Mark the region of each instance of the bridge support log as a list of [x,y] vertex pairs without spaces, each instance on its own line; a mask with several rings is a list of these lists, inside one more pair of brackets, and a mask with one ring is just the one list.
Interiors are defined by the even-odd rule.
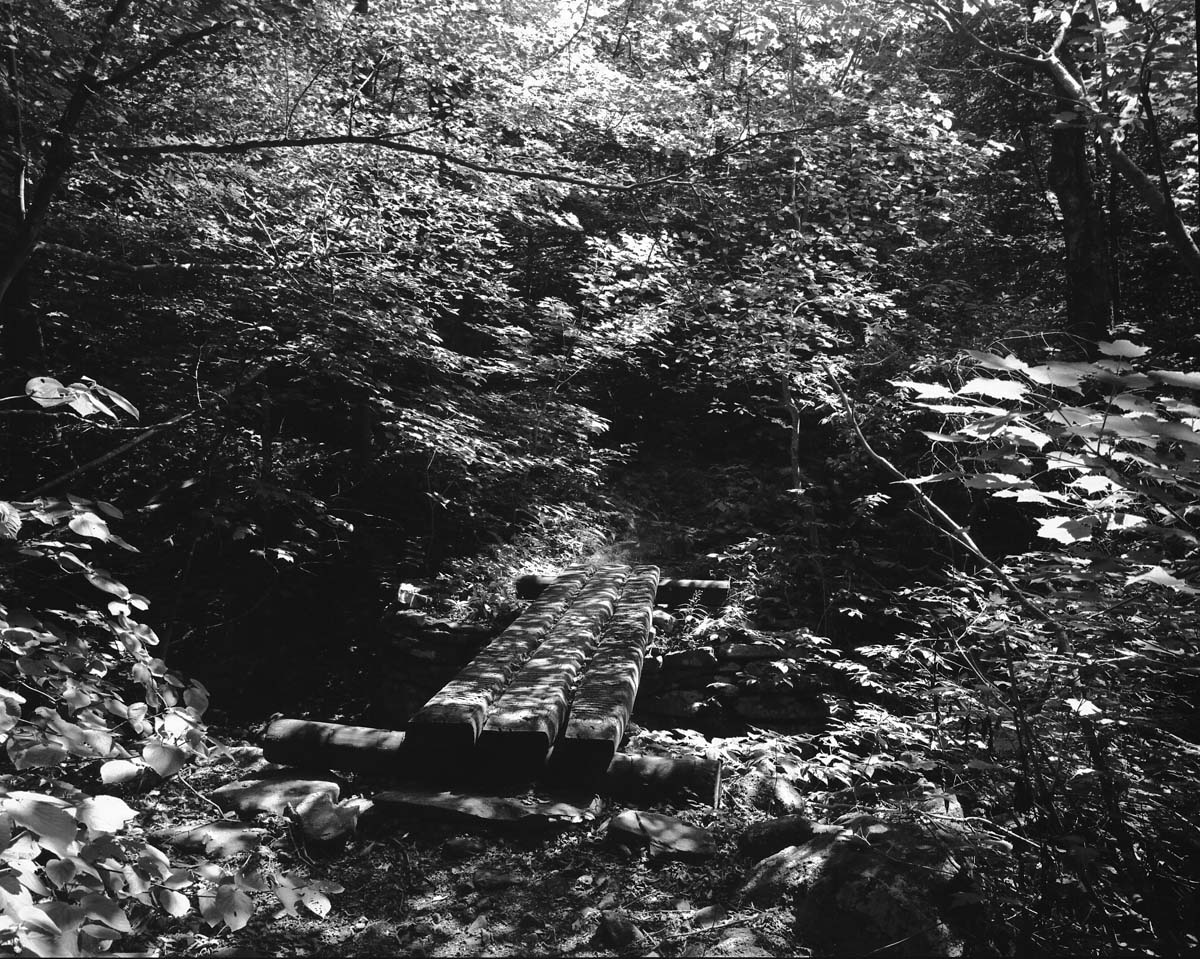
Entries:
[[[432,767],[426,756],[415,757],[404,748],[405,732],[292,719],[277,719],[268,726],[263,738],[265,758],[272,762],[312,769],[329,769],[387,774],[402,782],[440,780],[450,784],[471,784],[486,777]],[[555,786],[585,787],[620,800],[642,802],[676,799],[688,794],[718,806],[722,771],[720,759],[714,756],[671,757],[617,754],[606,767],[594,767],[589,770],[567,769],[553,763],[546,779]]]
[[534,771],[544,763],[559,733],[575,688],[605,626],[612,615],[615,604],[631,569],[625,566],[602,567],[580,592],[574,603],[496,702],[479,738],[480,757],[499,774],[517,777]]
[[561,766],[583,770],[605,768],[613,761],[632,711],[639,684],[660,570],[653,566],[636,567],[626,583],[612,618],[576,691],[566,728],[555,749],[553,762]]
[[[683,607],[693,602],[710,611],[717,611],[726,604],[730,590],[730,580],[700,580],[667,578],[660,580],[655,602],[671,607]],[[529,574],[516,579],[515,587],[518,598],[529,600],[535,598],[556,581],[555,575]]]
[[279,719],[270,723],[263,736],[263,755],[268,761],[286,765],[378,773],[397,773],[400,768],[405,733],[401,731],[290,719]]
[[426,749],[435,755],[446,749],[461,753],[474,745],[492,708],[535,650],[539,647],[579,594],[591,571],[590,567],[572,567],[560,576],[495,640],[480,653],[411,718],[408,727],[409,746],[413,749]]

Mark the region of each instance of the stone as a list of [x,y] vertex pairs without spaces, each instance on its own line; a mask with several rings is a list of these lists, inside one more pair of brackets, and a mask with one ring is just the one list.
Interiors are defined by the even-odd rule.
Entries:
[[296,808],[307,800],[311,802],[316,796],[326,795],[331,802],[336,802],[340,795],[340,787],[334,782],[279,776],[261,779],[237,781],[218,788],[212,792],[212,798],[220,808],[237,813],[241,818],[250,818],[259,813],[283,815],[288,806]]
[[520,877],[508,872],[501,870],[484,867],[474,870],[472,877],[473,886],[477,889],[489,891],[501,890],[520,883]]
[[791,782],[781,776],[774,781],[773,788],[773,801],[772,806],[773,810],[788,814],[797,814],[807,809],[808,805],[804,797]]
[[[919,823],[905,820],[888,821],[860,819],[854,826],[855,833],[870,832],[870,842],[835,842],[821,854],[809,858],[809,867],[793,886],[793,909],[796,937],[820,954],[830,956],[858,956],[867,954],[942,957],[963,956],[965,942],[946,921],[954,891],[962,891],[959,873],[945,843],[946,833],[932,833]],[[894,953],[886,947],[902,943]]]
[[665,610],[655,609],[652,615],[652,624],[658,635],[663,636],[669,636],[674,634],[678,630],[679,623],[676,617]]
[[719,905],[713,904],[695,911],[690,918],[689,925],[693,928],[700,929],[712,926],[724,920],[728,914],[726,909]]
[[759,907],[770,907],[782,903],[798,887],[817,873],[829,855],[829,850],[837,845],[851,842],[866,843],[849,830],[839,826],[813,825],[813,837],[803,843],[785,847],[760,861],[739,891],[739,895],[748,902]]
[[462,861],[483,853],[488,848],[486,842],[478,837],[470,836],[459,836],[447,840],[443,846],[443,856],[453,861]]
[[399,928],[393,923],[385,920],[379,920],[368,924],[349,941],[344,946],[348,955],[358,957],[364,957],[397,954],[400,950]]
[[772,953],[761,945],[758,937],[750,928],[735,926],[724,930],[718,942],[703,953],[704,957],[720,957],[720,959],[740,959],[744,957],[771,957]]
[[800,845],[810,840],[815,835],[815,824],[808,818],[798,815],[788,815],[753,824],[746,829],[738,839],[738,849],[742,855],[757,862],[789,846]]
[[735,709],[739,715],[752,721],[774,723],[808,723],[825,719],[828,714],[828,707],[819,699],[799,699],[785,693],[761,693],[757,691],[753,694],[743,694],[738,701]]
[[711,697],[726,705],[738,698],[739,690],[735,684],[724,682],[714,682],[706,686],[704,691]]
[[751,642],[747,643],[729,642],[717,646],[716,655],[721,660],[727,662],[749,662],[754,660],[775,659],[779,657],[781,650],[778,644],[767,642]]
[[716,843],[712,833],[703,828],[691,826],[674,817],[662,814],[629,809],[616,814],[608,823],[607,835],[614,842],[631,848],[648,847],[653,858],[676,859],[697,862],[712,858],[716,853]]
[[228,820],[218,820],[190,827],[182,827],[153,834],[152,838],[185,852],[199,852],[215,858],[226,858],[249,853],[258,848],[266,834],[266,830],[247,826],[242,823]]
[[360,815],[374,807],[370,800],[358,798],[336,804],[327,793],[314,793],[297,805],[295,810],[303,835],[312,842],[327,844],[343,842],[355,833]]
[[383,791],[373,797],[375,808],[381,814],[410,816],[415,813],[500,822],[539,821],[576,823],[595,820],[600,803],[596,798],[587,806],[555,799],[527,801],[515,797],[478,795],[470,793],[413,786]]
[[674,690],[651,697],[644,702],[638,701],[637,710],[652,713],[671,718],[692,718],[699,712],[706,698],[702,693],[684,690]]
[[626,949],[645,940],[645,934],[630,918],[626,913],[620,910],[603,910],[595,938],[600,943],[618,949]]
[[954,957],[963,955],[963,942],[946,921],[954,890],[961,891],[961,879],[945,841],[956,834],[931,830],[909,819],[884,820],[871,815],[854,814],[833,825],[814,825],[812,839],[786,847],[760,861],[741,890],[743,900],[763,908],[791,901],[796,941],[817,955],[830,956],[888,955]]
[[691,649],[667,654],[663,657],[663,670],[668,673],[677,672],[699,672],[714,671],[718,664],[716,655],[711,647],[702,646]]

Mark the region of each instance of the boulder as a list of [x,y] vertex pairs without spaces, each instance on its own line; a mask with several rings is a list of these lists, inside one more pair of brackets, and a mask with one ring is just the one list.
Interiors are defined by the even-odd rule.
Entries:
[[667,654],[663,657],[662,667],[665,672],[672,673],[681,673],[685,672],[702,673],[715,671],[718,665],[717,658],[711,647],[702,646],[691,649]]
[[755,932],[745,926],[734,926],[723,931],[717,943],[706,950],[702,956],[724,959],[739,959],[753,957],[771,957],[773,954],[763,946]]
[[739,891],[739,895],[753,906],[769,907],[780,904],[817,873],[830,854],[830,850],[842,843],[866,842],[843,827],[814,824],[812,837],[803,843],[787,846],[761,860],[755,867]]
[[447,840],[443,846],[443,856],[452,861],[463,861],[486,852],[488,845],[483,839],[473,836],[459,836]]
[[739,694],[739,689],[735,684],[724,682],[714,682],[706,686],[704,692],[717,700],[723,704],[728,704],[736,700]]
[[655,609],[652,615],[652,624],[658,635],[663,636],[668,636],[672,635],[677,631],[679,624],[678,619],[673,615],[665,610]]
[[824,720],[828,714],[828,706],[818,698],[798,698],[786,692],[760,692],[756,690],[753,694],[742,694],[736,705],[736,710],[739,715],[754,722],[777,723],[808,723]]
[[740,892],[746,900],[761,907],[791,899],[797,940],[817,954],[829,956],[906,956],[961,957],[964,943],[947,922],[954,892],[963,890],[947,844],[954,834],[908,819],[882,820],[872,816],[844,817],[843,825],[815,826],[812,839],[782,849],[760,862]]
[[756,660],[775,659],[780,656],[781,648],[777,643],[760,641],[747,643],[729,642],[719,645],[716,650],[716,655],[721,661],[742,663]]
[[275,776],[267,778],[232,782],[213,791],[212,798],[221,809],[237,813],[241,818],[250,818],[259,813],[283,815],[288,806],[295,808],[306,802],[313,802],[319,796],[327,796],[331,802],[337,802],[340,794],[339,786],[332,782],[282,776]]
[[621,845],[634,848],[648,847],[653,858],[671,858],[689,861],[704,861],[716,855],[716,841],[709,830],[688,825],[675,817],[632,809],[620,812],[609,821],[606,831],[609,839]]
[[815,835],[815,824],[808,818],[798,815],[788,815],[753,824],[746,829],[738,839],[738,848],[740,853],[753,861],[760,861],[784,848],[802,844],[810,840]]
[[595,938],[598,943],[622,950],[640,944],[646,940],[645,934],[631,919],[626,913],[620,910],[603,910]]
[[249,853],[257,849],[266,835],[266,830],[227,820],[218,820],[190,827],[182,827],[166,830],[153,834],[151,838],[186,852],[198,852],[220,859]]
[[652,713],[671,718],[694,718],[707,699],[703,693],[685,690],[675,690],[662,693],[637,703],[637,711]]

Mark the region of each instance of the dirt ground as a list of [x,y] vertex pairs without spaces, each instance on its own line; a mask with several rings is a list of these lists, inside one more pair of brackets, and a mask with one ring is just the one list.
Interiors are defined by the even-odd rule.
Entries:
[[[740,908],[736,892],[752,863],[738,859],[735,841],[749,820],[763,815],[730,802],[718,810],[699,801],[640,807],[674,815],[690,825],[709,828],[717,843],[717,855],[698,863],[649,858],[645,850],[627,850],[604,835],[607,818],[625,806],[609,803],[593,821],[496,823],[422,815],[365,815],[353,839],[332,848],[312,848],[287,816],[260,816],[254,824],[267,829],[258,848],[221,863],[226,870],[255,868],[302,877],[327,890],[329,907],[297,908],[289,915],[270,892],[254,893],[256,912],[245,927],[235,932],[210,926],[194,911],[183,919],[188,931],[153,918],[142,946],[162,954],[196,956],[521,956],[534,955],[789,956],[798,954],[789,939],[790,913],[785,909]],[[209,822],[222,816],[207,795],[224,783],[244,777],[257,751],[238,740],[227,740],[235,756],[217,757],[152,790],[141,799],[148,813],[141,825],[147,833]],[[371,794],[388,785],[377,780],[332,777],[342,785],[342,799]],[[173,853],[173,858],[187,862],[187,853]]]

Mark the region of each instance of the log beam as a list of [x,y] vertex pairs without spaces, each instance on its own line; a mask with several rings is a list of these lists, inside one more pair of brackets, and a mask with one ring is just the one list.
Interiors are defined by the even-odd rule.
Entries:
[[465,667],[412,717],[408,727],[410,748],[427,748],[435,754],[446,748],[461,752],[474,745],[493,706],[534,651],[539,647],[579,594],[591,572],[591,568],[580,566],[567,570],[515,621]]
[[[707,610],[715,612],[725,605],[728,600],[731,585],[729,580],[704,580],[667,578],[660,580],[655,602],[670,607],[682,607],[694,602]],[[515,585],[518,598],[527,600],[535,598],[556,580],[556,576],[543,574],[528,574],[517,579]]]
[[651,618],[659,576],[658,566],[636,567],[626,584],[608,627],[577,689],[566,728],[555,749],[555,761],[584,769],[604,769],[611,763],[621,742],[635,701],[651,625]]
[[630,571],[628,566],[602,567],[580,592],[571,608],[562,618],[497,701],[478,740],[482,757],[500,773],[515,775],[534,771],[544,763],[559,733],[576,686],[607,623]]

